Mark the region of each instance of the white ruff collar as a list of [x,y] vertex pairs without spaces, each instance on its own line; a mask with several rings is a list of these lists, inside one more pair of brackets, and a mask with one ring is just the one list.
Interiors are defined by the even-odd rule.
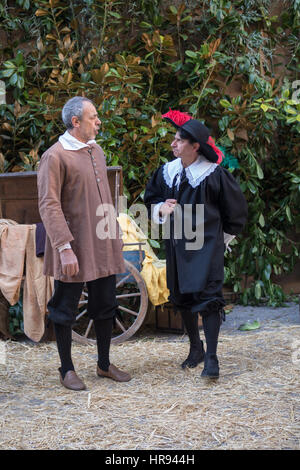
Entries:
[[[218,165],[215,163],[210,162],[204,157],[200,155],[198,159],[193,163],[186,168],[186,175],[189,183],[193,188],[197,187],[200,183],[216,169]],[[174,178],[178,176],[176,184],[178,184],[181,173],[183,169],[181,158],[178,158],[174,160],[165,164],[163,168],[163,176],[166,183],[171,189],[172,187]]]
[[84,143],[73,137],[67,130],[63,135],[59,137],[59,141],[65,150],[79,150],[86,147],[89,147],[90,144],[95,143],[95,140],[91,140],[86,143]]

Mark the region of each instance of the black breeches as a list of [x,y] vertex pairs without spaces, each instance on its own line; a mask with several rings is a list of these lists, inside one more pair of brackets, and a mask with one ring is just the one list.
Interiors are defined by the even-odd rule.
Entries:
[[183,294],[179,292],[179,290],[170,293],[169,299],[175,306],[179,310],[187,310],[193,312],[198,312],[202,315],[207,315],[211,310],[215,310],[215,308],[220,310],[224,307],[225,303],[222,292],[223,282],[221,281],[210,281],[202,292],[192,293],[187,293]]
[[[52,322],[67,326],[73,326],[76,319],[76,314],[78,310],[78,306],[84,285],[84,283],[67,283],[55,280],[54,285],[55,289],[52,297],[49,301],[47,306],[49,311],[49,318]],[[118,306],[116,299],[116,279],[115,274],[107,277],[87,282],[86,284],[88,291],[88,300],[87,309],[89,317],[94,320],[102,320],[109,319],[114,317]]]

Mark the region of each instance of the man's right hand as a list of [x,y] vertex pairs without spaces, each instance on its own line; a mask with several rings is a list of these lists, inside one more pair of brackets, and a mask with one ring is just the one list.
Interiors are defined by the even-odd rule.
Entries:
[[174,212],[177,201],[178,200],[172,199],[167,199],[160,207],[159,212],[161,215],[162,216],[166,216],[171,214]]
[[72,277],[78,274],[79,272],[79,266],[77,258],[72,249],[65,249],[60,252],[60,257],[62,269],[62,273],[68,277]]

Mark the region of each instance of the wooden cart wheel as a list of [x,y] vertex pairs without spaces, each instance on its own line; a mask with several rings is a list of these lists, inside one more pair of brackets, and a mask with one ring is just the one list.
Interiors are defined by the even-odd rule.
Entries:
[[[120,343],[128,339],[139,329],[143,322],[147,311],[148,303],[148,297],[146,285],[139,271],[129,261],[125,260],[126,274],[118,276],[116,288],[117,292],[117,299],[119,306],[111,342],[114,344]],[[88,319],[87,311],[88,293],[85,287],[79,305],[79,312],[76,318],[76,323],[72,332],[72,339],[82,344],[96,344],[93,328],[93,320]]]

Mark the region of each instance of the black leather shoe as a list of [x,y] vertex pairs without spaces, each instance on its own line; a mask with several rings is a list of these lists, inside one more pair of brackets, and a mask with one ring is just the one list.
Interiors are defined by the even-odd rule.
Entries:
[[215,379],[219,377],[219,366],[218,359],[216,354],[209,354],[205,356],[205,361],[204,368],[201,374],[201,377],[215,378]]
[[204,348],[203,345],[203,341],[201,341],[199,347],[191,346],[190,347],[190,351],[188,356],[185,361],[181,364],[182,369],[189,368],[194,368],[200,363],[204,360],[205,354]]

